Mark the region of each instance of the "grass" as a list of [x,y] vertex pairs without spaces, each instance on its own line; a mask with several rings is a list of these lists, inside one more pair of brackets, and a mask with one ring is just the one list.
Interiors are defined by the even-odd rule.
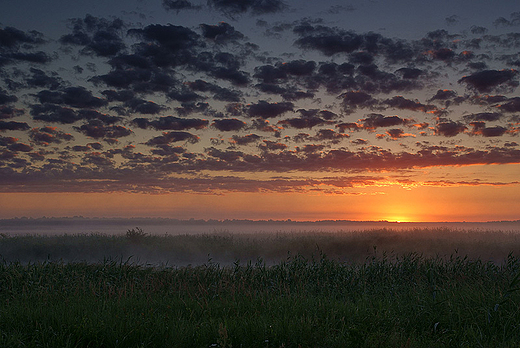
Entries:
[[[305,237],[314,247],[313,255],[292,254],[275,263],[268,264],[261,259],[243,262],[236,261],[224,266],[210,259],[196,266],[174,267],[157,265],[153,266],[127,260],[107,258],[99,262],[30,261],[26,262],[4,260],[0,265],[0,347],[517,347],[520,343],[520,261],[512,252],[500,262],[485,261],[460,254],[429,256],[418,253],[386,253],[381,243],[362,262],[344,261],[325,255],[317,233],[313,241],[309,234]],[[169,237],[155,237],[139,233],[139,237],[69,236],[63,240],[80,244],[95,238],[113,242],[105,250],[113,251],[122,245],[159,246],[170,245]],[[231,240],[244,247],[247,240],[228,235],[191,237],[212,245],[213,250],[223,250],[233,255],[233,249],[227,249]],[[272,247],[277,240],[289,239],[293,246],[298,236],[281,234],[270,241]],[[51,244],[58,248],[59,243],[47,238],[45,250],[52,252]],[[22,244],[11,237],[1,240],[0,249],[7,240],[13,246]]]
[[0,255],[4,260],[24,263],[51,261],[76,262],[83,261],[90,263],[101,262],[106,258],[117,259],[125,261],[130,258],[135,262],[145,264],[182,266],[203,264],[209,259],[222,265],[231,266],[237,259],[242,262],[255,261],[261,257],[269,266],[285,260],[288,255],[299,255],[309,258],[324,253],[331,259],[340,261],[361,263],[373,256],[393,258],[399,255],[418,253],[428,258],[436,257],[447,258],[454,254],[467,256],[471,259],[480,259],[484,261],[502,262],[510,252],[520,257],[520,234],[504,231],[456,230],[444,228],[434,229],[413,229],[400,231],[387,229],[340,232],[307,231],[245,234],[232,234],[223,230],[208,234],[192,235],[151,235],[136,227],[120,235],[105,235],[97,233],[77,235],[37,236],[39,235],[0,237]]

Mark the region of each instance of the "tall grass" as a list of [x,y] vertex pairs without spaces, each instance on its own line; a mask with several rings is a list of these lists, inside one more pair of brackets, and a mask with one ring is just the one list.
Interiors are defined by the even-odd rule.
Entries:
[[101,262],[106,258],[125,260],[129,258],[139,263],[164,264],[181,266],[202,264],[210,259],[222,265],[232,265],[236,259],[243,262],[254,261],[260,257],[268,264],[278,263],[286,259],[288,255],[301,255],[309,258],[324,253],[331,259],[347,262],[363,262],[368,257],[385,255],[389,258],[416,252],[428,258],[435,257],[448,258],[453,254],[466,255],[471,259],[479,259],[486,261],[502,262],[510,252],[520,257],[520,233],[500,231],[473,231],[446,229],[415,229],[400,231],[387,229],[347,232],[333,232],[311,231],[244,234],[231,234],[225,230],[203,235],[151,235],[136,227],[120,235],[105,235],[97,233],[78,235],[36,236],[8,236],[0,239],[0,256],[8,261],[19,261],[23,263],[40,261],[89,262]]
[[381,230],[346,233],[305,232],[256,235],[232,235],[223,231],[213,234],[193,236],[151,236],[138,228],[118,236],[99,235],[8,237],[0,239],[0,327],[0,347],[433,347],[520,347],[520,264],[517,234],[444,230],[421,230],[401,231]]
[[6,347],[514,347],[520,344],[519,260],[511,255],[502,265],[454,256],[448,259],[424,258],[415,253],[392,260],[374,257],[361,264],[346,264],[323,257],[310,259],[297,255],[270,267],[261,261],[224,267],[212,262],[195,267],[170,268],[144,267],[133,263],[108,260],[100,264],[50,262],[29,264],[7,263],[0,264],[0,346]]

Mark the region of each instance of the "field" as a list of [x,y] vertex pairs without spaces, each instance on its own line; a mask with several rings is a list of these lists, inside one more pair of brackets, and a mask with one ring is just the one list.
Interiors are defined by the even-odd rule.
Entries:
[[517,347],[520,343],[520,241],[516,234],[507,232],[461,231],[444,229],[399,231],[379,230],[339,233],[308,232],[267,235],[231,235],[225,231],[193,236],[150,236],[137,228],[117,236],[91,235],[3,237],[0,241],[0,253],[4,259],[0,267],[0,347]]

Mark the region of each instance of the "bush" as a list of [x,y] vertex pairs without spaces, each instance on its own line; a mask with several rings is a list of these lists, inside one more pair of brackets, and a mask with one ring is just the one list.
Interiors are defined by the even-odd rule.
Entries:
[[141,228],[137,227],[135,229],[131,229],[127,230],[126,234],[126,238],[133,242],[139,242],[146,238],[149,235],[142,230]]

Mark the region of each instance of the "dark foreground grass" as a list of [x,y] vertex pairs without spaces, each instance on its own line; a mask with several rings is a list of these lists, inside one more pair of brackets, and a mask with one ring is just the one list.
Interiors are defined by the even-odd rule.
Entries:
[[25,264],[8,262],[0,263],[0,347],[428,347],[518,347],[520,343],[520,295],[518,291],[520,260],[512,256],[499,264],[455,256],[448,258],[426,258],[415,253],[391,259],[373,257],[361,263],[344,263],[321,256],[317,258],[292,257],[275,265],[268,266],[262,261],[223,267],[211,262],[195,267],[148,267],[127,262],[105,260],[99,264],[50,262]]

